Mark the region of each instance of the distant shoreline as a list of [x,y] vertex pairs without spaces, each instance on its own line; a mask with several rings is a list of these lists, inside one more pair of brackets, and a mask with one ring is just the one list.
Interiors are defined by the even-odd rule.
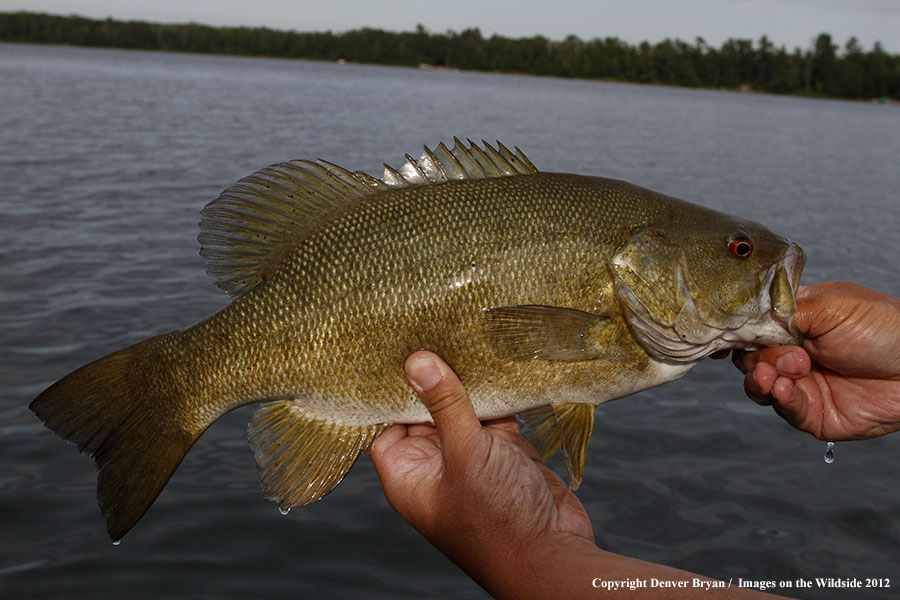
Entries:
[[[883,102],[875,98],[849,98],[826,96],[819,94],[807,94],[800,92],[791,94],[768,92],[763,90],[700,86],[689,87],[684,85],[655,82],[650,83],[618,80],[596,77],[589,78],[581,77],[568,77],[556,75],[545,75],[523,72],[501,71],[486,71],[453,68],[432,69],[438,71],[464,73],[479,73],[509,76],[547,78],[565,80],[622,84],[730,93],[740,93],[811,99],[816,100],[835,100],[859,103],[883,104],[895,106],[900,106],[900,100],[890,98]],[[355,66],[376,66],[430,70],[419,66],[396,65],[350,61],[340,61],[302,57],[287,57],[277,56],[190,52],[178,50],[137,49],[133,48],[88,46],[64,43],[8,41],[0,39],[0,44],[17,44],[66,48],[80,48],[143,52],[155,52],[190,55],[219,56],[268,60],[295,60],[322,63],[331,63]]]
[[344,33],[279,31],[266,28],[218,27],[196,24],[163,24],[138,21],[101,20],[27,12],[0,12],[0,41],[11,42],[278,58],[413,67],[435,70],[485,72],[647,84],[743,92],[860,100],[894,105],[900,96],[900,55],[887,54],[878,43],[867,52],[851,37],[840,52],[828,34],[821,33],[809,50],[777,48],[764,36],[759,40],[729,39],[718,49],[698,38],[693,45],[677,40],[632,45],[613,37],[583,41],[571,35],[561,42],[539,37],[512,39],[499,36],[482,37],[478,28],[433,35],[420,26],[413,32],[394,33],[375,29],[352,30]]

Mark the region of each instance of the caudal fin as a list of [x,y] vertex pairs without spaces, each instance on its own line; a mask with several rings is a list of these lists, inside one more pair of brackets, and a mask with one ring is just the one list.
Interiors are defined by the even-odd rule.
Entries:
[[197,425],[194,420],[182,418],[177,397],[171,397],[173,386],[162,384],[153,378],[155,349],[168,333],[146,340],[93,362],[73,372],[44,391],[31,403],[30,408],[50,429],[95,459],[98,469],[97,495],[101,510],[106,517],[109,537],[114,541],[121,539],[149,508],[190,448],[209,423]]

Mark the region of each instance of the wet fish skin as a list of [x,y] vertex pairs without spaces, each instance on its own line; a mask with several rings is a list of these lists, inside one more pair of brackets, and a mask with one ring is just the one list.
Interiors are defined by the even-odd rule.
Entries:
[[[431,421],[402,374],[403,358],[416,349],[430,349],[443,356],[465,382],[480,419],[523,413],[526,434],[546,457],[562,447],[573,486],[578,487],[595,405],[676,379],[714,351],[796,341],[799,335],[790,323],[804,257],[800,248],[762,226],[613,179],[538,172],[521,152],[457,142],[452,152],[443,145],[396,170],[387,167],[380,180],[326,163],[295,162],[271,166],[235,184],[204,210],[200,238],[208,270],[236,300],[217,313],[190,327],[151,338],[81,368],[44,391],[30,407],[48,426],[98,461],[98,495],[111,539],[120,539],[147,510],[192,444],[221,415],[248,402],[269,401],[251,419],[250,434],[265,494],[287,508],[315,501],[333,489],[372,440],[390,423]],[[746,240],[753,250],[745,257],[735,255],[734,241]]]

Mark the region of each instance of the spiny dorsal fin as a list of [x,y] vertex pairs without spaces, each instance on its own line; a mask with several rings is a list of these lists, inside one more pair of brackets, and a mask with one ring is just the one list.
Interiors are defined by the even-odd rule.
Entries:
[[406,162],[397,170],[385,164],[384,173],[380,181],[392,187],[402,187],[432,183],[438,183],[455,179],[477,179],[534,173],[538,170],[517,147],[514,154],[498,141],[496,149],[482,140],[483,150],[468,138],[469,149],[458,138],[454,138],[454,148],[450,151],[443,142],[433,151],[425,147],[423,155],[417,160],[406,154]]
[[534,173],[538,170],[517,147],[514,153],[498,142],[496,149],[486,142],[480,147],[470,140],[468,149],[457,137],[451,151],[443,142],[433,151],[426,147],[419,160],[406,155],[406,161],[398,170],[386,165],[381,180],[359,171],[351,172],[327,161],[296,160],[272,165],[238,181],[203,209],[199,238],[207,272],[217,280],[217,285],[231,295],[240,295],[266,278],[295,243],[307,236],[343,208],[353,205],[362,197],[388,189],[440,183],[457,179],[476,179]]

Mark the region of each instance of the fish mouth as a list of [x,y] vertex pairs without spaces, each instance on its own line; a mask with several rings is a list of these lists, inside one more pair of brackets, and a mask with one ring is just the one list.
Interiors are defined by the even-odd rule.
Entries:
[[803,335],[791,320],[796,310],[796,298],[801,274],[806,260],[805,254],[798,244],[787,242],[787,247],[779,260],[760,274],[759,296],[752,301],[753,307],[739,312],[727,323],[713,325],[704,317],[690,294],[683,265],[676,271],[684,301],[678,317],[672,324],[661,323],[627,285],[617,286],[617,292],[628,323],[636,339],[650,355],[659,360],[671,363],[688,363],[697,361],[719,351],[733,349],[754,350],[764,346],[776,346],[802,343]]
[[800,246],[791,242],[781,260],[769,269],[759,299],[760,312],[764,315],[763,320],[768,319],[768,323],[756,323],[761,329],[751,342],[758,346],[773,346],[791,344],[802,344],[804,336],[792,321],[797,305],[797,295],[801,274],[806,262],[806,255]]
[[755,350],[765,346],[799,345],[803,344],[804,336],[792,321],[797,305],[797,295],[801,274],[806,262],[806,255],[800,246],[794,243],[789,243],[781,259],[762,274],[761,280],[760,293],[757,299],[758,317],[754,319],[749,319],[739,327],[723,331],[719,338],[717,351],[726,349]]

